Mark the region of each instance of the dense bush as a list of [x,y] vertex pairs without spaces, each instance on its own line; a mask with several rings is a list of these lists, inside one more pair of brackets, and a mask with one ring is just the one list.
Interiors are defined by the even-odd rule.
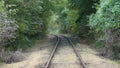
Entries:
[[7,18],[1,13],[0,14],[0,47],[5,46],[11,43],[11,42],[15,41],[16,35],[17,26],[14,21],[11,20]]
[[12,20],[7,17],[4,11],[3,5],[4,7],[4,2],[2,1],[0,1],[0,50],[2,46],[3,47],[11,43],[12,42],[14,42],[16,37],[17,25],[16,26],[15,21]]
[[[97,11],[96,13],[91,15],[89,20],[89,24],[91,28],[92,29],[93,29],[95,34],[96,34],[98,38],[102,38],[106,43],[105,45],[105,49],[104,51],[106,52],[104,52],[107,57],[113,57],[119,55],[119,51],[120,53],[119,48],[120,44],[117,42],[119,42],[118,39],[120,38],[119,34],[120,34],[119,32],[120,28],[119,30],[120,26],[120,1],[118,0],[100,0],[100,4],[96,7]],[[113,48],[114,46],[114,50]]]
[[[18,25],[17,33],[15,41],[8,45],[9,48],[13,50],[15,50],[19,48],[21,48],[25,49],[33,44],[36,39],[44,37],[46,33],[46,29],[47,23],[43,21],[45,21],[45,18],[44,18],[47,8],[46,10],[46,5],[47,1],[41,0],[34,0],[36,1],[28,0],[4,0],[5,7],[4,5],[4,7],[8,16],[11,20],[15,20],[17,25]],[[9,47],[10,46],[12,47]]]

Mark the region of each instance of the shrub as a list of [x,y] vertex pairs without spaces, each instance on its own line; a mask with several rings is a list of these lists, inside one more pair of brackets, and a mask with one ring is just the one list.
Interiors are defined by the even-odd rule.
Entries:
[[7,18],[1,13],[0,14],[0,46],[4,46],[9,44],[15,40],[16,38],[16,34],[17,26],[14,21],[11,20]]

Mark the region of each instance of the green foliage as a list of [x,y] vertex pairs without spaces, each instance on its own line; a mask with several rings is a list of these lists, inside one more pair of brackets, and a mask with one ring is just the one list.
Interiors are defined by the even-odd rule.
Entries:
[[36,1],[30,0],[4,0],[5,2],[5,7],[7,11],[7,15],[12,19],[16,21],[16,23],[18,26],[18,28],[15,42],[12,43],[11,46],[12,44],[11,49],[14,50],[20,48],[24,48],[24,49],[32,45],[32,43],[34,43],[33,39],[34,40],[36,40],[36,38],[40,37],[38,38],[43,38],[41,37],[45,36],[46,32],[47,24],[45,17],[45,16],[50,13],[46,13],[50,11],[49,10],[47,7],[50,5],[47,6],[48,2],[47,0],[34,0]]
[[3,12],[4,8],[3,9],[4,3],[3,1],[0,1],[0,12]]
[[16,38],[16,34],[17,26],[14,21],[11,20],[6,17],[5,16],[3,13],[0,13],[0,48],[9,44],[12,42],[14,42],[15,38]]
[[23,33],[25,33],[27,29],[27,25],[24,23],[18,23],[19,27],[19,31]]
[[[89,24],[91,28],[96,35],[94,36],[97,36],[98,39],[101,38],[106,41],[105,44],[106,44],[105,47],[107,47],[106,50],[107,51],[109,52],[111,49],[111,52],[114,52],[114,57],[116,58],[120,58],[120,43],[117,42],[120,42],[119,38],[120,38],[119,34],[120,34],[119,30],[120,26],[120,1],[118,0],[100,0],[100,4],[95,8],[97,9],[96,13],[92,14],[89,18]],[[112,53],[109,53],[105,52],[110,55]]]
[[[81,37],[89,37],[90,35],[89,31],[89,27],[87,26],[88,22],[88,20],[87,16],[96,11],[94,10],[96,9],[92,8],[93,4],[97,2],[97,0],[68,0],[68,8],[70,11],[68,12],[72,12],[67,14],[73,14],[73,16],[68,16],[68,18],[71,17],[69,22],[73,22],[71,23],[70,24],[71,27],[70,28],[72,27],[73,32],[71,33],[77,35]],[[75,13],[71,11],[73,11],[77,12]],[[73,18],[72,17],[74,17],[75,17],[75,19]]]
[[119,22],[120,16],[120,1],[114,0],[115,1],[109,0],[104,0],[106,1],[102,0],[100,1],[100,5],[98,5],[96,9],[97,9],[97,12],[93,14],[89,17],[89,24],[91,28],[92,29],[93,29],[95,34],[100,37],[103,36],[104,39],[105,36],[105,32],[109,29],[114,30],[120,28],[120,20]]
[[97,40],[95,43],[95,47],[99,49],[102,48],[106,47],[105,46],[105,41],[103,40]]
[[[52,16],[50,16],[50,18],[48,26],[48,34],[56,34],[60,33],[60,27],[59,18],[58,20],[59,16],[56,14],[52,14]],[[53,28],[53,26],[54,26],[54,27]]]
[[[66,21],[66,8],[67,0],[58,0],[60,1],[54,0],[52,0],[50,1],[51,5],[50,4],[51,8],[50,6],[51,9],[49,13],[51,13],[51,14],[47,20],[48,24],[49,22],[48,27],[48,32],[51,34],[56,33],[54,34],[57,34],[61,32],[59,31],[63,32],[61,31],[65,29],[67,24]],[[53,25],[54,23],[54,27]],[[47,14],[47,16],[48,16],[48,15]],[[52,32],[53,32],[53,33],[52,33]]]
[[[76,23],[75,23],[79,16],[79,10],[78,9],[74,9],[73,11],[73,9],[69,9],[67,12],[67,19],[69,23],[69,29],[71,34],[73,34],[78,31],[76,31],[77,26]],[[74,18],[73,19],[73,17],[74,17]]]
[[90,18],[89,23],[90,21],[89,25],[94,28],[97,28],[96,31],[103,31],[109,29],[116,29],[120,27],[120,20],[119,22],[120,16],[120,1],[114,0],[115,1],[110,0],[106,0],[106,1],[101,0],[99,8],[96,13],[91,15]]

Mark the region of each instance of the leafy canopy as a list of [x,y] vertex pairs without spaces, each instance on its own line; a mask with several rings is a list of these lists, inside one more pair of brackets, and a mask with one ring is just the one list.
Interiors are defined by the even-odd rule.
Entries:
[[100,3],[99,7],[96,9],[98,9],[96,13],[91,15],[90,18],[89,23],[90,21],[89,25],[93,28],[97,28],[97,31],[103,31],[109,29],[115,29],[120,28],[120,1],[118,0],[101,0]]

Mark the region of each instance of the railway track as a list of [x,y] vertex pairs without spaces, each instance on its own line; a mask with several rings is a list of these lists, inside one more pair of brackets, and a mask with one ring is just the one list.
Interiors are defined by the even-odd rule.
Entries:
[[42,68],[50,68],[51,62],[54,57],[55,54],[57,50],[59,45],[60,45],[60,43],[61,41],[62,43],[61,38],[62,37],[68,41],[72,48],[79,61],[79,65],[82,66],[79,68],[83,67],[81,68],[86,68],[85,64],[82,59],[82,58],[78,53],[76,48],[71,39],[65,36],[60,36],[56,36],[57,40],[53,49],[52,50],[52,51],[44,67]]
[[71,45],[75,53],[79,60],[80,64],[83,68],[86,68],[85,64],[82,59],[81,55],[79,55],[75,46],[71,40],[71,39],[68,38],[64,36],[69,42]]

